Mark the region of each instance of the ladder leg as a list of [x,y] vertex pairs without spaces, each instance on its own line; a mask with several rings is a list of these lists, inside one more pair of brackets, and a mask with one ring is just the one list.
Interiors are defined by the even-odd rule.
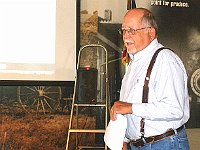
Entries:
[[74,99],[73,97],[72,103],[70,116],[69,125],[67,138],[66,149],[67,150],[69,149],[70,135],[71,132],[70,131],[72,124],[73,118],[74,104]]
[[68,132],[67,139],[66,150],[68,150],[69,146],[69,142],[70,132]]
[[[76,130],[78,127],[78,107],[76,107]],[[78,135],[79,134],[75,133],[76,139],[75,138],[76,142],[76,150],[78,150]]]

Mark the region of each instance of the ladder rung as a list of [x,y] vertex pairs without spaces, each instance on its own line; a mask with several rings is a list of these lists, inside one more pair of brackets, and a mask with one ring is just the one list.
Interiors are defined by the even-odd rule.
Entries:
[[90,106],[95,107],[105,107],[107,105],[105,104],[74,104],[74,106],[79,106],[86,107]]
[[84,149],[82,148],[91,149],[97,148],[100,149],[98,148],[103,149],[106,147],[98,146],[78,146],[79,149]]
[[105,129],[91,129],[93,130],[89,129],[69,129],[69,132],[79,133],[83,132],[81,133],[105,133]]

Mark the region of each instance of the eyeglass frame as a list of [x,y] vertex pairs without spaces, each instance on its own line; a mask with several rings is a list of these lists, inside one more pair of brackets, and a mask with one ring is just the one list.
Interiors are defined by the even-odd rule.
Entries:
[[129,35],[130,33],[132,33],[130,34],[135,35],[137,31],[138,31],[148,28],[153,28],[151,27],[144,27],[142,28],[137,29],[129,28],[125,29],[125,28],[118,29],[119,34],[122,35],[124,35],[127,31]]

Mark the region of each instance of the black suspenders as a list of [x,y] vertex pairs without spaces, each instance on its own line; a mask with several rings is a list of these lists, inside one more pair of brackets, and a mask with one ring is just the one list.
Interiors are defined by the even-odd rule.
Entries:
[[[148,103],[148,98],[149,86],[148,88],[151,73],[155,62],[158,54],[161,50],[165,49],[167,48],[162,47],[158,49],[154,54],[151,60],[147,70],[146,76],[144,82],[143,90],[142,103]],[[140,122],[140,132],[142,136],[140,137],[143,138],[144,138],[144,124],[145,126],[144,118],[142,118]]]

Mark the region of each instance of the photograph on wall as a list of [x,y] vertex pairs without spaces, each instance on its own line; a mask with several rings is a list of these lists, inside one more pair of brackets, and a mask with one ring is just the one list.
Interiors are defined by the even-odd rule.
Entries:
[[122,79],[124,72],[124,67],[121,61],[114,61],[122,58],[123,44],[122,36],[118,33],[118,29],[120,29],[122,24],[124,14],[126,13],[128,9],[143,7],[148,9],[153,12],[156,18],[158,25],[158,40],[166,47],[172,50],[180,57],[184,64],[186,68],[188,75],[188,85],[190,100],[190,110],[191,116],[187,126],[193,128],[200,128],[200,56],[200,20],[198,19],[200,15],[200,2],[196,0],[183,0],[179,1],[173,0],[123,0],[125,1],[117,0],[104,1],[93,0],[95,1],[87,0],[81,0],[80,3],[80,46],[87,44],[96,43],[103,44],[108,50],[108,57],[109,61],[111,61],[109,69],[112,72],[109,74],[112,87],[111,92],[111,102],[118,99],[121,84],[120,80]]

